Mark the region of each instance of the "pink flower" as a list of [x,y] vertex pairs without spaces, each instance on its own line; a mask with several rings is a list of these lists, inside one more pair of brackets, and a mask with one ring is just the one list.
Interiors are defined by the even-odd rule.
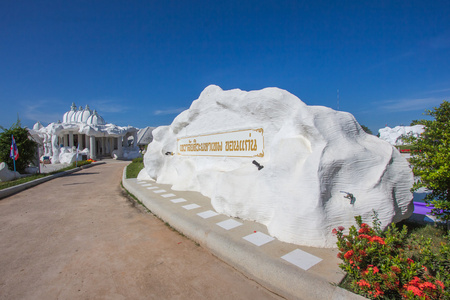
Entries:
[[337,234],[337,231],[335,227],[332,231],[332,234],[335,235]]
[[351,250],[347,251],[344,255],[344,258],[347,259],[348,259],[353,256],[354,252],[353,250]]
[[415,296],[422,297],[424,292],[420,291],[420,289],[415,286],[411,285],[409,285],[409,287],[408,285],[406,289],[407,291],[411,291],[413,292]]
[[384,239],[378,236],[374,236],[371,238],[371,242],[376,242],[382,245],[385,245],[385,243]]
[[343,226],[339,226],[338,229],[339,231],[343,231],[345,228]]
[[360,238],[365,238],[369,240],[371,240],[372,237],[368,235],[364,234],[361,234],[357,237]]
[[441,289],[444,289],[445,287],[443,283],[441,281],[437,280],[436,281],[435,283],[441,287]]
[[391,266],[391,270],[396,273],[400,273],[401,271],[401,269],[397,266]]
[[370,231],[370,228],[368,227],[363,227],[359,229],[358,233],[362,234],[367,233],[371,232]]
[[424,283],[419,285],[419,288],[423,290],[424,289],[430,289],[435,290],[436,288],[436,287],[433,283],[429,282],[424,282]]
[[371,286],[368,282],[363,279],[362,279],[359,281],[355,283],[362,288],[365,287],[370,288]]

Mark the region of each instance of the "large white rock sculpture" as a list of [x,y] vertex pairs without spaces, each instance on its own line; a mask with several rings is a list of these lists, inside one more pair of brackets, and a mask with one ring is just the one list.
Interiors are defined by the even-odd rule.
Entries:
[[[335,238],[332,234],[332,229],[341,225],[347,228],[354,223],[354,216],[360,215],[369,223],[372,219],[372,210],[376,211],[383,227],[408,217],[413,213],[412,195],[410,189],[413,183],[413,176],[406,160],[389,144],[372,135],[366,134],[351,114],[319,106],[308,106],[295,96],[284,90],[272,88],[248,92],[237,90],[223,91],[219,86],[208,86],[186,111],[177,116],[171,125],[156,128],[153,132],[153,141],[144,157],[145,168],[142,172],[161,183],[172,184],[174,190],[184,190],[197,191],[210,198],[216,211],[231,216],[259,222],[266,225],[270,234],[282,241],[303,245],[322,247],[335,247]],[[218,142],[221,136],[227,138],[225,132],[243,132],[251,138],[239,142],[227,141]],[[355,196],[353,205],[343,192],[351,193]],[[199,143],[208,138],[212,143]],[[238,157],[229,155],[245,156],[250,152],[250,157]],[[261,134],[258,141],[252,138]],[[259,148],[256,152],[246,151]]]
[[21,177],[19,173],[14,171],[9,170],[7,165],[5,162],[1,162],[0,165],[0,182],[4,182],[13,180]]
[[416,137],[417,137],[424,132],[424,126],[422,125],[415,125],[413,126],[397,126],[393,128],[387,127],[380,129],[379,130],[379,137],[392,145],[403,145],[402,136],[405,135],[412,135]]

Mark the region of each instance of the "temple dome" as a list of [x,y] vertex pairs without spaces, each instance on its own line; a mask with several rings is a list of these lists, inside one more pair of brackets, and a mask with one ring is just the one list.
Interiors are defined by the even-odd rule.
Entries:
[[71,110],[70,110],[63,115],[63,123],[70,123],[71,121],[72,115],[76,113],[77,109],[76,105],[74,104],[76,103],[72,103]]
[[79,115],[78,113],[77,119],[76,121],[80,123],[86,123],[88,119],[93,113],[90,109],[88,105],[87,104],[85,108]]
[[83,112],[83,110],[82,106],[80,106],[78,111],[75,112],[71,117],[70,122],[72,123],[76,123],[79,115]]
[[99,115],[98,114],[96,110],[94,110],[93,114],[87,119],[86,124],[91,125],[105,125],[106,123],[103,118]]

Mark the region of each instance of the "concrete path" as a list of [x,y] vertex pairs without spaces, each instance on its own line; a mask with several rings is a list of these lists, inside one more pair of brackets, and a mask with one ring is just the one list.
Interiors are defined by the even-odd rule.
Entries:
[[111,161],[106,164],[97,166],[55,179],[6,198],[0,201],[0,299],[281,299],[278,296],[240,273],[188,239],[173,231],[153,215],[143,213],[135,208],[121,195],[120,182],[123,169],[128,163]]
[[213,253],[213,254],[276,293],[289,299],[330,299],[335,300],[366,299],[335,286],[345,275],[338,265],[341,261],[336,257],[339,250],[300,246],[282,242],[269,236],[265,225],[216,213],[209,199],[196,192],[178,191],[172,190],[170,185],[160,184],[151,180],[123,179],[123,185],[141,201],[146,207],[163,220]]

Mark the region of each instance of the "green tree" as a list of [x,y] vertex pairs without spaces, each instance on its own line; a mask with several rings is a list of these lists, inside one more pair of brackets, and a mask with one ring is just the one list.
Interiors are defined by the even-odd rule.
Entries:
[[369,134],[373,134],[373,133],[368,127],[364,125],[360,125],[365,132]]
[[429,204],[433,205],[432,213],[442,221],[447,222],[448,227],[450,224],[450,130],[450,103],[444,100],[439,107],[436,107],[432,110],[427,110],[424,114],[434,118],[434,120],[421,120],[417,122],[424,125],[424,132],[419,137],[409,136],[404,139],[407,143],[413,144],[411,155],[410,162],[413,167],[413,173],[421,178],[414,184],[413,190],[418,190],[421,186],[426,188],[432,192],[426,197],[425,201]]
[[12,136],[13,134],[18,150],[19,154],[19,158],[16,162],[16,169],[19,173],[23,173],[26,167],[32,162],[36,159],[36,155],[37,143],[31,139],[28,129],[22,127],[19,118],[16,123],[11,126],[8,130],[0,126],[3,131],[0,135],[0,161],[6,162],[9,169],[13,170],[14,167],[12,158],[10,158],[10,151],[12,140]]
[[423,122],[423,120],[413,120],[410,125],[410,126],[419,125],[424,125]]

